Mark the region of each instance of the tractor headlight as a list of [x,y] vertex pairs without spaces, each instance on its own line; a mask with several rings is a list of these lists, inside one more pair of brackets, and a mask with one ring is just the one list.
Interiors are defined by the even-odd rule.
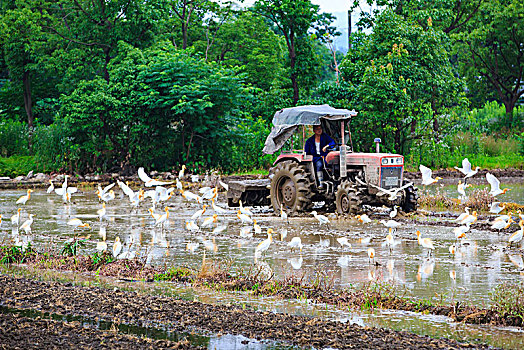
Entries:
[[401,157],[390,157],[386,158],[382,158],[381,163],[383,165],[402,165],[403,163],[403,158]]

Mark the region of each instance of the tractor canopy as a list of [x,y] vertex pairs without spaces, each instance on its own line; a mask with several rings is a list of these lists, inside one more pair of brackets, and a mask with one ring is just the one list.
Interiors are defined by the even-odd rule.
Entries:
[[279,150],[292,135],[299,126],[308,125],[322,125],[328,135],[336,129],[332,124],[336,121],[349,119],[357,114],[355,110],[337,109],[327,105],[306,105],[282,109],[276,112],[273,118],[273,127],[271,132],[266,139],[263,151],[266,154],[272,154]]

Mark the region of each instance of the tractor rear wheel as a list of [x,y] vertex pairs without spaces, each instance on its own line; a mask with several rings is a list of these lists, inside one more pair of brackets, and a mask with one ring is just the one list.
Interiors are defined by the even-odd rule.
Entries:
[[406,213],[413,212],[417,210],[418,208],[418,199],[419,197],[417,192],[419,188],[417,188],[412,185],[405,189],[405,198],[403,203],[402,204],[402,210]]
[[313,194],[311,187],[313,187],[309,179],[306,167],[295,162],[291,161],[284,161],[269,170],[272,175],[271,179],[270,190],[271,203],[275,212],[278,212],[282,206],[291,214],[304,211],[308,209],[312,206],[311,198]]
[[353,183],[345,179],[338,187],[336,194],[336,205],[337,213],[341,215],[352,214],[358,213],[361,209],[362,200],[356,184]]

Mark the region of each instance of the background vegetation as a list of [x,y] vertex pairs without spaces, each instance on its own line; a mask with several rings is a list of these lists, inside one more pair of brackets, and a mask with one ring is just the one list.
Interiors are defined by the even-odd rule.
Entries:
[[360,112],[350,123],[355,151],[372,151],[374,137],[382,138],[385,150],[405,154],[409,166],[414,169],[421,163],[431,167],[453,167],[466,157],[479,167],[524,167],[524,78],[524,4],[517,0],[454,0],[416,1],[386,0],[353,2],[353,10],[367,2],[373,10],[361,13],[347,53],[338,52],[331,44],[338,33],[332,25],[333,16],[322,12],[309,0],[257,0],[250,9],[231,2],[204,0],[18,0],[0,3],[0,175],[14,176],[34,171],[101,172],[133,173],[139,166],[157,170],[174,170],[185,164],[196,172],[217,169],[225,173],[267,168],[274,157],[261,154],[274,111],[295,105],[324,103]]

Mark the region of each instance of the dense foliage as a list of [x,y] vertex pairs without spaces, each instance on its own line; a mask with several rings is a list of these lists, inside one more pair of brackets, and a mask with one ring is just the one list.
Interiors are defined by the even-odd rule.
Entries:
[[[359,13],[358,30],[351,35],[351,49],[346,54],[333,47],[333,38],[339,34],[332,25],[334,18],[309,0],[257,0],[251,8],[242,8],[234,3],[209,0],[17,0],[0,4],[0,175],[20,175],[31,170],[81,172],[134,172],[139,166],[159,170],[178,169],[182,163],[199,172],[215,169],[227,172],[266,168],[274,158],[261,153],[275,110],[299,104],[326,103],[336,107],[359,110],[358,116],[351,121],[353,149],[360,151],[371,151],[373,138],[380,137],[386,150],[404,154],[413,168],[422,162],[432,167],[454,166],[466,155],[482,166],[524,166],[524,109],[522,105],[524,61],[524,5],[519,0],[476,1],[444,0],[429,1],[365,0],[373,10]],[[359,1],[354,2],[353,10],[359,9]]]

